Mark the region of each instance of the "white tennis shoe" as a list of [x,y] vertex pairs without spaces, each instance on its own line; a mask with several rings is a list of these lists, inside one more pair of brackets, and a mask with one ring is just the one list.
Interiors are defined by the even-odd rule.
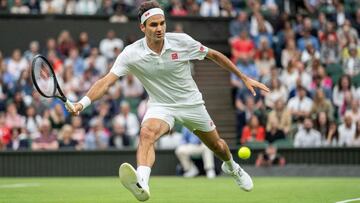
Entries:
[[137,173],[135,169],[129,164],[127,163],[122,163],[119,169],[119,175],[121,182],[125,188],[126,188],[135,196],[137,200],[141,201],[145,201],[149,199],[150,198],[150,194],[149,189],[146,189],[141,186],[138,182],[137,177]]
[[225,173],[232,176],[240,187],[242,189],[248,192],[250,192],[253,188],[253,182],[250,176],[237,164],[236,170],[230,171],[225,164],[224,162],[221,167],[224,173]]

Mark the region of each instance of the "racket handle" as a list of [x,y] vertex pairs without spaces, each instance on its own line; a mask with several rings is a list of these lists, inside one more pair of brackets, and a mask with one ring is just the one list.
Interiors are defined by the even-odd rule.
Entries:
[[75,108],[72,102],[71,102],[67,99],[65,103],[65,106],[73,112],[75,111]]

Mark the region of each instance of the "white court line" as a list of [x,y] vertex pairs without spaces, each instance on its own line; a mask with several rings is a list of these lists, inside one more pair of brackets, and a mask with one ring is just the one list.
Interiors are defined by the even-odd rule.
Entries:
[[337,202],[335,203],[345,203],[349,202],[360,201],[360,198],[356,198],[354,199],[350,199]]
[[41,185],[38,183],[18,183],[16,184],[12,184],[0,185],[0,189],[3,188],[17,188],[32,187],[37,187]]

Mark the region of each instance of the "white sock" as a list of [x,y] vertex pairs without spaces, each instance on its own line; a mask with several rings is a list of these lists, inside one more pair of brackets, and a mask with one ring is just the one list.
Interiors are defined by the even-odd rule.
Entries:
[[148,184],[150,176],[151,170],[151,168],[147,166],[140,166],[137,168],[138,180],[139,184],[143,187],[148,190],[149,188]]
[[225,161],[224,161],[227,167],[230,171],[234,171],[237,167],[238,164],[233,160],[232,155],[230,159],[231,160]]

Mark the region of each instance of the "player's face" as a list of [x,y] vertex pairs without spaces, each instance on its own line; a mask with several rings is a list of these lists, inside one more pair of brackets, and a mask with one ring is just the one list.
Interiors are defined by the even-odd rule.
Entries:
[[159,14],[160,15],[154,15],[147,19],[146,24],[147,25],[141,25],[141,29],[145,34],[146,38],[152,41],[157,42],[164,40],[164,37],[166,29],[165,17],[164,16]]

